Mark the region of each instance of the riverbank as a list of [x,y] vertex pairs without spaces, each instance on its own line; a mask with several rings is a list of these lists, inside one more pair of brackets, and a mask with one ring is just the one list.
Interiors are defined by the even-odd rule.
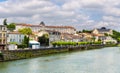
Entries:
[[67,52],[71,51],[86,50],[96,49],[106,47],[112,46],[110,45],[82,45],[80,46],[76,46],[62,47],[57,47],[55,48],[56,47],[52,48],[54,47],[50,48],[34,49],[22,50],[5,50],[1,51],[0,60],[1,61],[7,61],[16,60],[30,58],[34,57],[38,57],[44,55],[58,53]]

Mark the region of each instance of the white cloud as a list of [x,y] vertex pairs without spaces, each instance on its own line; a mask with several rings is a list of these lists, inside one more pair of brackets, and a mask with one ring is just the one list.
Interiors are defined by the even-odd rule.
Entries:
[[[42,21],[46,21],[44,22],[48,25],[68,25],[75,26],[78,30],[85,29],[91,29],[100,27],[104,26],[109,27],[114,29],[116,27],[120,27],[119,23],[120,21],[120,1],[118,0],[8,0],[6,1],[0,2],[0,21],[1,25],[4,18],[7,18],[9,23],[12,22],[19,22],[35,24],[38,24]],[[120,30],[119,28],[116,29]]]

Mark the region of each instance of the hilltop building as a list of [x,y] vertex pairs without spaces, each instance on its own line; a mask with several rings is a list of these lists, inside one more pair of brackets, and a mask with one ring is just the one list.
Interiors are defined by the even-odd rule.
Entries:
[[17,31],[22,28],[27,28],[25,27],[30,28],[32,28],[30,29],[34,32],[38,32],[42,30],[48,30],[53,31],[57,31],[61,33],[65,33],[74,34],[76,33],[76,29],[74,27],[70,26],[47,26],[43,23],[38,24],[40,25],[34,25],[30,24],[18,23],[20,24],[16,24],[16,28],[15,31]]
[[[103,27],[99,29],[94,29],[92,32],[93,36],[95,39],[95,41],[101,40],[105,45],[107,42],[111,42],[116,43],[118,42],[109,35],[113,35],[113,30],[105,28],[106,27]],[[107,33],[107,37],[106,35]]]

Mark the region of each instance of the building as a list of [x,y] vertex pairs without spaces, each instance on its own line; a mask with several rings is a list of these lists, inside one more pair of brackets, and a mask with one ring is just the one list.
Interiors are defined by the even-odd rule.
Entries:
[[[99,29],[94,29],[92,33],[94,38],[95,38],[95,42],[96,41],[100,40],[101,41],[105,44],[108,42],[117,43],[117,41],[110,36],[108,35],[113,35],[113,31],[110,29],[108,29],[104,27],[103,27]],[[106,35],[107,33],[107,37]]]
[[83,40],[82,36],[75,34],[62,33],[61,37],[62,35],[62,39],[60,40],[73,42],[78,42],[83,41]]
[[18,23],[20,24],[16,23],[16,27],[15,31],[17,31],[22,28],[27,28],[25,27],[30,28],[32,28],[30,29],[34,32],[38,32],[42,30],[48,30],[53,31],[57,31],[61,33],[65,33],[74,34],[76,33],[76,29],[74,27],[68,26],[46,26],[45,24],[43,25],[44,24],[34,25],[30,24]]
[[57,31],[46,30],[49,34],[49,41],[50,43],[56,41],[60,41],[61,39],[61,33]]
[[74,27],[70,26],[45,26],[45,30],[57,31],[61,33],[76,34],[76,29]]
[[25,35],[18,32],[9,32],[8,34],[7,41],[8,45],[10,43],[14,43],[12,42],[19,44],[21,44],[24,39],[24,37]]
[[0,51],[2,49],[6,49],[7,39],[7,29],[5,25],[0,25]]
[[113,33],[114,32],[110,29],[108,29],[104,27],[103,27],[99,29],[95,29],[91,32],[94,34],[105,34],[112,35]]
[[[61,33],[57,31],[46,30],[46,31],[33,32],[34,36],[33,38],[32,36],[32,39],[38,41],[38,37],[40,37],[44,35],[45,34],[47,34],[49,39],[49,46],[50,44],[50,43],[56,41],[60,41],[61,39]],[[42,44],[42,43],[41,42],[41,44]]]

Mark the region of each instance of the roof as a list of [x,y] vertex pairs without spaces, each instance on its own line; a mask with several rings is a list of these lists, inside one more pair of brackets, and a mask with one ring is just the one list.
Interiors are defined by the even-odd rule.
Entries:
[[80,39],[81,37],[82,36],[70,34],[64,33],[62,34],[63,38],[70,39]]
[[14,32],[10,32],[7,34],[22,34],[19,32],[15,31]]
[[48,28],[65,28],[76,29],[74,27],[70,26],[45,26]]
[[109,32],[111,30],[109,29],[105,29],[107,28],[103,27],[99,29],[96,29],[100,32]]
[[[36,27],[42,27],[42,25],[35,25],[22,23],[17,23],[15,24],[19,26],[23,26]],[[46,26],[44,27],[51,28],[68,28],[76,30],[75,29],[75,28],[71,26]]]
[[22,23],[17,23],[16,25],[20,26],[24,26],[35,27],[41,27],[41,25],[35,25]]

